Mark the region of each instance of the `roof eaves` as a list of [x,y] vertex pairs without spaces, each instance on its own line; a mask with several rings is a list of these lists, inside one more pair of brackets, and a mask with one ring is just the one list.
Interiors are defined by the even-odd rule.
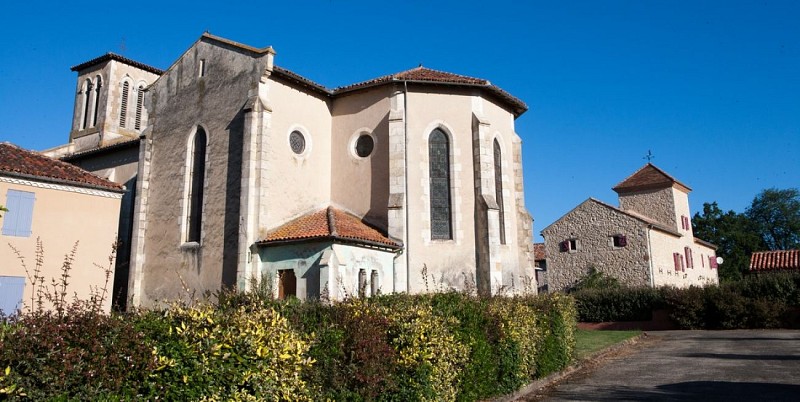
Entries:
[[67,162],[89,156],[100,154],[114,150],[123,148],[132,147],[139,144],[141,140],[140,138],[136,138],[130,140],[118,142],[107,146],[99,147],[83,151],[73,153],[59,158],[59,160]]
[[124,193],[126,191],[124,187],[115,183],[109,182],[115,185],[113,186],[105,186],[82,182],[44,176],[23,173],[3,170],[0,170],[0,176],[14,177],[29,180],[69,186],[120,193]]
[[281,77],[290,81],[301,85],[308,88],[316,91],[328,97],[332,95],[332,92],[327,88],[322,85],[317,83],[294,72],[290,70],[277,66],[273,66],[273,74],[276,74]]
[[79,71],[92,66],[111,60],[119,61],[152,73],[158,75],[163,74],[164,70],[139,62],[117,54],[112,52],[107,52],[107,53],[98,57],[71,67],[71,71]]

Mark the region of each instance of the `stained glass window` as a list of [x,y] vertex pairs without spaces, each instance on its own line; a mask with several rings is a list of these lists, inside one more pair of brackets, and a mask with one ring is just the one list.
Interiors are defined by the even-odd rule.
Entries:
[[356,153],[358,156],[363,158],[369,156],[372,152],[374,148],[374,141],[372,137],[367,134],[363,134],[357,139],[356,144]]
[[431,239],[452,239],[451,205],[450,192],[450,180],[449,143],[446,134],[437,128],[430,134],[429,140],[430,197],[431,227]]
[[289,140],[291,149],[294,153],[299,155],[303,153],[305,149],[305,139],[302,133],[298,131],[293,131],[290,135]]

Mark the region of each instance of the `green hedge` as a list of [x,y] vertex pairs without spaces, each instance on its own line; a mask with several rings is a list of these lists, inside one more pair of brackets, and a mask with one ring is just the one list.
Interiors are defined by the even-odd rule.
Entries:
[[427,295],[391,295],[333,303],[288,301],[280,302],[250,295],[222,295],[217,304],[201,303],[191,306],[176,305],[164,310],[144,310],[124,315],[106,316],[75,304],[67,314],[43,313],[23,315],[20,319],[0,325],[0,399],[71,400],[384,400],[475,401],[513,392],[527,382],[563,368],[571,361],[575,343],[576,308],[572,297],[564,295],[480,298],[458,293],[443,293]]
[[645,321],[650,319],[652,310],[667,309],[670,313],[670,319],[681,329],[720,329],[798,327],[799,324],[791,313],[792,309],[800,308],[800,273],[793,274],[774,274],[746,277],[742,281],[726,283],[719,286],[695,287],[680,289],[670,287],[655,289],[645,288],[595,289],[586,289],[571,293],[575,298],[580,322],[628,321]]

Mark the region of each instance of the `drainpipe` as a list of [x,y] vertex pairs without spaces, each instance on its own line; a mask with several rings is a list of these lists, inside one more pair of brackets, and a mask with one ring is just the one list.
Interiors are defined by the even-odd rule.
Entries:
[[648,249],[647,247],[648,257],[649,271],[650,287],[653,288],[655,287],[654,282],[654,273],[652,253],[651,238],[650,234],[653,227],[652,225],[647,225],[647,235]]
[[407,81],[403,80],[404,90],[404,180],[405,226],[404,235],[406,266],[406,276],[407,283],[406,288],[406,292],[410,294],[410,271],[411,269],[408,249],[409,245],[409,218],[410,214],[409,210],[408,177],[408,112],[408,96]]

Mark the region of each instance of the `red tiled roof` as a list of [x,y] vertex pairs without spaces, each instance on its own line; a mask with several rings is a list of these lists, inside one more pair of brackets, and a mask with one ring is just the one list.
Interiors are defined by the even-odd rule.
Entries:
[[546,260],[545,245],[544,243],[534,243],[534,259],[535,261]]
[[444,84],[474,86],[482,87],[505,101],[512,106],[516,115],[524,113],[527,109],[527,105],[519,99],[498,87],[491,84],[488,80],[461,75],[427,68],[422,66],[408,70],[341,87],[335,88],[332,92],[335,94],[339,94],[360,89],[397,81],[409,81],[436,84]]
[[301,216],[269,232],[265,239],[258,242],[262,244],[282,243],[301,240],[318,239],[337,239],[392,248],[401,248],[400,244],[387,237],[377,230],[362,222],[360,218],[332,207],[324,209]]
[[686,190],[691,191],[691,189],[651,163],[645,165],[611,189],[618,193],[622,193],[650,189],[672,187],[675,183],[686,188]]
[[751,271],[791,270],[800,270],[800,250],[778,250],[774,251],[762,251],[752,253],[749,270]]
[[12,176],[43,179],[46,181],[65,182],[83,187],[98,188],[121,191],[122,186],[94,175],[93,174],[71,164],[50,158],[35,152],[23,149],[4,141],[0,146],[0,174]]
[[92,66],[111,60],[116,60],[149,72],[159,75],[163,74],[164,71],[155,67],[142,63],[136,61],[114,53],[109,51],[108,53],[83,63],[71,67],[71,71],[79,71]]

